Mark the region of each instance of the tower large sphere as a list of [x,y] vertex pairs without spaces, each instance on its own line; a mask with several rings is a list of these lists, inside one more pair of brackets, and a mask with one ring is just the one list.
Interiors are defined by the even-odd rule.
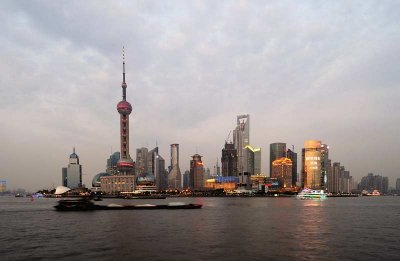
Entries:
[[132,107],[130,103],[126,101],[120,101],[117,106],[117,109],[119,113],[125,115],[129,115],[132,111]]

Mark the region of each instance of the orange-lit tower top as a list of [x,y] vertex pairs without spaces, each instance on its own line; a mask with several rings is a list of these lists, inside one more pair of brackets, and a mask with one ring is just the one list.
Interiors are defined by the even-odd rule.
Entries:
[[121,87],[122,87],[122,101],[118,102],[117,109],[120,115],[120,139],[121,157],[117,164],[117,167],[120,173],[120,174],[127,175],[132,174],[134,166],[133,160],[131,158],[129,152],[129,116],[132,111],[132,107],[130,103],[126,99],[126,91],[127,85],[125,79],[125,53],[123,47],[123,79]]

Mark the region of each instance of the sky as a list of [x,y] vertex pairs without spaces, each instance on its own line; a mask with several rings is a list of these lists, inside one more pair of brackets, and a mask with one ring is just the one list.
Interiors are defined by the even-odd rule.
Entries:
[[137,147],[153,149],[158,143],[160,154],[169,166],[171,143],[180,143],[180,167],[182,172],[188,169],[191,156],[197,152],[202,155],[205,165],[212,170],[215,165],[230,131],[236,128],[236,115],[250,114],[250,145],[262,148],[262,171],[268,175],[269,143],[284,142],[299,153],[299,171],[301,150],[305,140],[316,139],[329,145],[331,162],[340,162],[357,181],[370,172],[388,177],[392,187],[400,174],[397,163],[400,153],[400,17],[400,1],[156,1],[0,1],[0,180],[7,180],[8,189],[24,188],[32,191],[61,185],[61,168],[66,167],[74,146],[83,166],[83,182],[90,188],[93,176],[105,170],[106,160],[112,152],[119,151],[119,116],[115,105],[121,100],[122,64],[121,46],[125,46],[126,62],[127,99],[133,106],[130,122],[130,154],[135,160]]

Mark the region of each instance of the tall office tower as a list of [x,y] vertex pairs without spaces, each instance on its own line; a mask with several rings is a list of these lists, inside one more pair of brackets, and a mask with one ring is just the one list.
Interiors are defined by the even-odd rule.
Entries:
[[[155,148],[149,151],[148,152],[146,158],[146,165],[147,165],[145,174],[148,181],[153,181],[153,185],[155,185],[158,191],[167,189],[167,185],[164,184],[167,183],[165,174],[165,161],[158,153],[158,147],[155,147]],[[142,154],[144,154],[145,150],[141,150]]]
[[180,190],[182,189],[181,178],[181,174],[179,166],[179,144],[171,144],[171,162],[169,175],[168,180],[168,188],[171,189],[176,189]]
[[157,163],[158,169],[156,178],[156,182],[157,188],[159,191],[168,189],[168,172],[165,167],[165,162],[164,158],[160,155],[158,153],[158,159],[157,157],[158,165]]
[[190,171],[186,170],[183,175],[183,189],[188,189],[190,186]]
[[279,184],[281,188],[291,188],[292,186],[292,168],[293,164],[291,159],[284,157],[276,159],[272,163],[272,169],[271,178],[277,178],[279,182]]
[[317,140],[309,140],[304,142],[304,147],[302,150],[302,186],[305,188],[317,189],[321,189],[321,141]]
[[292,162],[292,187],[297,186],[298,179],[297,174],[297,153],[289,149],[288,149],[286,153],[286,157],[290,159]]
[[62,171],[62,184],[72,189],[82,187],[82,165],[79,164],[79,157],[75,152],[75,148],[73,148],[73,153],[70,155],[69,159],[69,163],[67,168],[63,168]]
[[120,152],[115,152],[111,155],[110,156],[108,160],[107,158],[107,162],[106,173],[113,175],[117,174],[117,165],[118,161],[120,158]]
[[[351,179],[350,172],[346,170],[343,171],[342,182],[342,188],[341,192],[344,193],[348,193],[346,194],[350,193],[351,189],[350,186],[351,188],[350,177]],[[343,168],[344,170],[344,167]]]
[[253,175],[257,175],[261,174],[261,148],[253,148],[252,146],[248,145],[244,148],[246,149],[245,151],[247,155],[247,161],[246,163],[249,176]]
[[148,149],[144,147],[136,149],[136,157],[135,168],[136,176],[145,176],[148,172]]
[[331,159],[328,159],[326,163],[325,169],[326,173],[326,181],[324,189],[329,192],[330,192],[331,184],[333,182],[332,165]]
[[238,173],[246,173],[248,172],[247,167],[247,160],[246,149],[245,147],[250,144],[250,136],[249,138],[250,130],[250,118],[249,114],[245,115],[238,115],[237,118],[237,126],[233,132],[234,146],[234,147],[237,151],[238,162],[237,167]]
[[121,86],[122,88],[122,101],[118,102],[117,109],[120,115],[120,141],[121,157],[117,163],[117,167],[120,173],[118,174],[127,175],[131,175],[134,167],[134,163],[130,156],[129,151],[129,116],[132,111],[132,107],[130,103],[126,99],[126,91],[127,85],[125,79],[125,55],[123,51],[123,81]]
[[156,177],[157,171],[158,171],[157,167],[158,151],[158,147],[155,147],[155,148],[149,151],[148,152],[146,158],[146,171],[147,175],[151,176]]
[[193,190],[199,190],[203,188],[204,186],[204,182],[203,184],[204,178],[204,165],[202,161],[200,154],[196,154],[192,156],[192,160],[190,162],[190,176],[189,180],[190,184],[190,188]]
[[345,183],[346,177],[346,171],[344,166],[340,166],[340,170],[339,183],[339,192],[341,193],[345,193],[345,185],[346,181]]
[[286,143],[276,142],[278,143],[274,143],[270,144],[270,152],[269,171],[271,177],[272,169],[272,162],[277,159],[280,158],[286,157]]
[[237,155],[237,151],[235,148],[233,143],[229,143],[225,142],[225,146],[222,150],[221,165],[222,163],[222,176],[238,176],[237,164],[238,160]]
[[328,165],[329,161],[329,146],[325,144],[321,144],[321,175],[320,179],[321,189],[327,189],[326,185],[328,176],[328,170],[330,166]]
[[339,162],[334,162],[332,165],[332,171],[330,177],[328,177],[328,191],[331,193],[339,193],[340,191],[340,183],[341,167]]

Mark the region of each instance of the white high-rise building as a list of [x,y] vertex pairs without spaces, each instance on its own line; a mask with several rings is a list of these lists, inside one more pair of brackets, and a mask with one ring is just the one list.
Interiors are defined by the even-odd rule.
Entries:
[[70,156],[69,159],[69,163],[67,168],[63,168],[63,184],[72,189],[82,187],[82,165],[79,164],[79,157],[75,152],[75,148],[73,148],[73,152]]
[[181,174],[179,166],[179,144],[171,144],[171,164],[169,168],[170,170],[168,177],[168,189],[176,189],[181,190],[182,188],[182,181]]
[[237,151],[237,156],[238,160],[237,167],[239,174],[242,173],[247,173],[248,171],[247,163],[248,161],[248,157],[246,151],[246,146],[250,144],[250,140],[249,136],[250,130],[250,118],[249,114],[245,115],[238,115],[237,118],[237,126],[233,132],[234,146],[234,147]]

